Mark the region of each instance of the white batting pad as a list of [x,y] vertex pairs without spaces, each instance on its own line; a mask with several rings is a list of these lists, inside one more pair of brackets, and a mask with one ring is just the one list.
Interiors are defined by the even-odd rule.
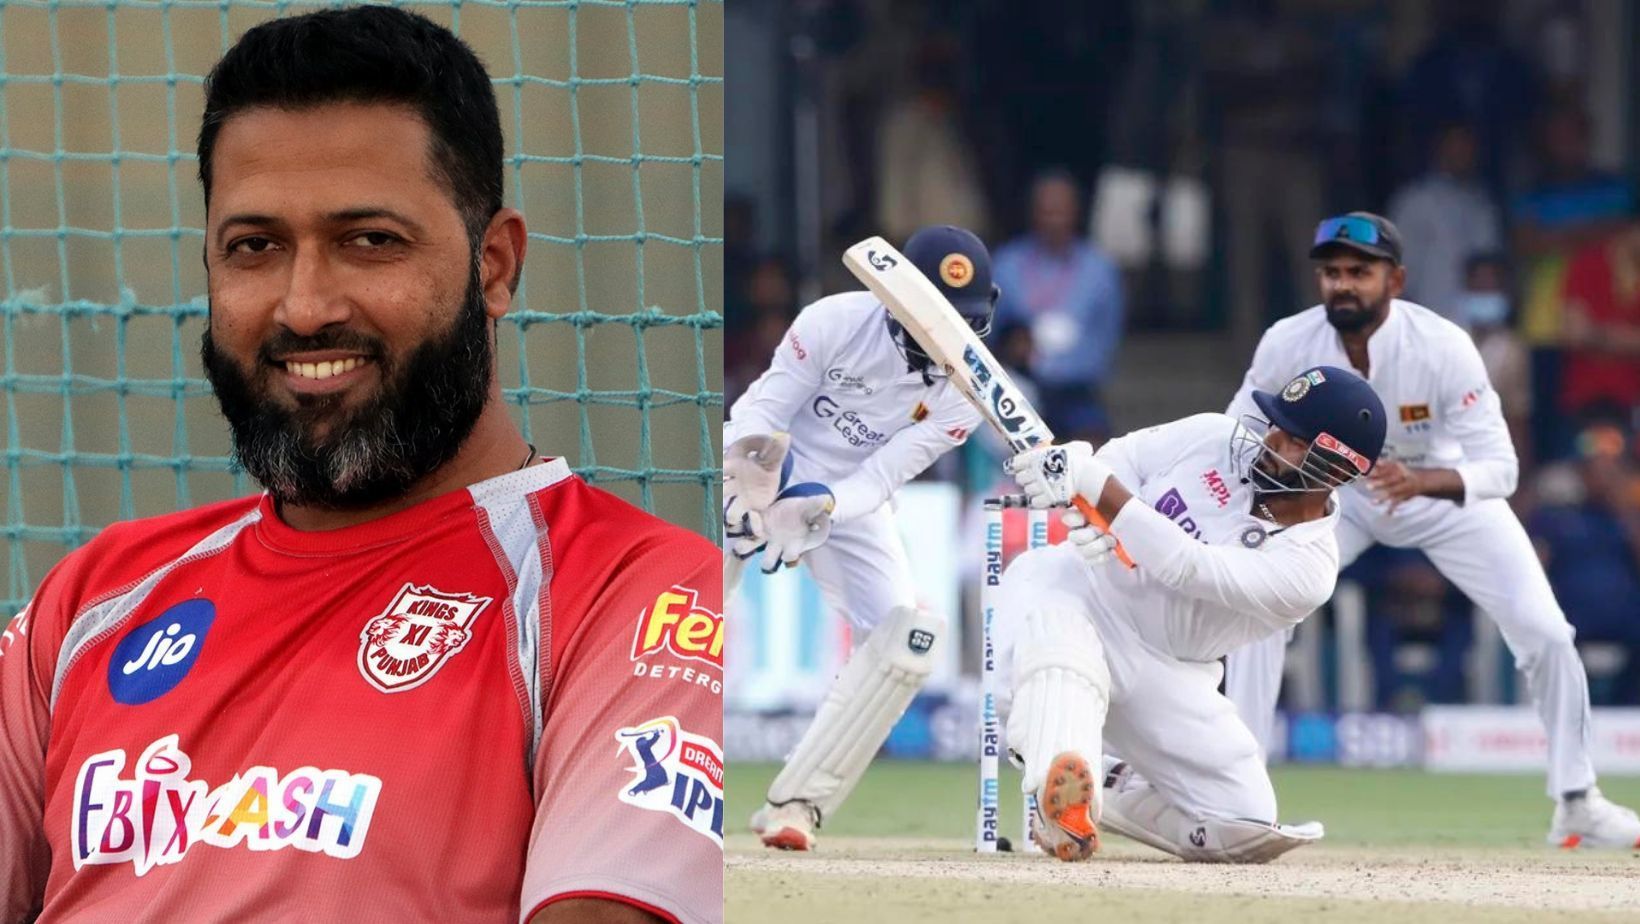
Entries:
[[947,628],[943,616],[907,607],[895,607],[853,653],[829,689],[815,719],[768,790],[768,800],[775,805],[801,799],[819,808],[822,821],[830,817],[853,789],[889,733],[933,669],[932,650]]

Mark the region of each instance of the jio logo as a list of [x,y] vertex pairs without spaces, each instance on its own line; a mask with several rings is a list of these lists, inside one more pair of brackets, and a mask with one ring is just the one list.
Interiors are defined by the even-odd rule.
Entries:
[[152,701],[173,689],[188,673],[196,661],[215,614],[214,603],[199,597],[176,604],[155,618],[136,627],[115,647],[108,669],[108,683],[113,698],[124,705],[139,705]]

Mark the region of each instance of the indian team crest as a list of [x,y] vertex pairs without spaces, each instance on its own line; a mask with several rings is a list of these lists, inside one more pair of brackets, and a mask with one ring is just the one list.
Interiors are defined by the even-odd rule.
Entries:
[[1324,374],[1318,369],[1312,369],[1298,376],[1288,383],[1281,393],[1283,399],[1290,402],[1298,401],[1306,395],[1312,386],[1317,386],[1326,381]]
[[472,624],[491,602],[492,598],[442,592],[430,587],[405,583],[387,609],[367,623],[361,632],[358,665],[365,679],[383,693],[401,692],[422,685],[450,658],[460,651],[470,639]]

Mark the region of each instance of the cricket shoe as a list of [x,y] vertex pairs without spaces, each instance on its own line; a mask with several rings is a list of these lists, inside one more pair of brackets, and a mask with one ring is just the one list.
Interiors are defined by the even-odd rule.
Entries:
[[1059,753],[1051,763],[1036,799],[1036,810],[1032,825],[1032,837],[1043,850],[1067,862],[1085,860],[1099,849],[1099,841],[1096,823],[1099,813],[1099,786],[1087,759],[1073,751]]
[[820,826],[820,812],[813,804],[801,800],[794,800],[778,805],[767,803],[752,815],[751,827],[765,846],[784,850],[805,851],[813,849],[815,842],[815,833]]
[[1563,799],[1558,803],[1547,840],[1550,845],[1570,849],[1575,848],[1640,849],[1640,819],[1633,810],[1614,803],[1604,797],[1598,788],[1591,787],[1583,798]]

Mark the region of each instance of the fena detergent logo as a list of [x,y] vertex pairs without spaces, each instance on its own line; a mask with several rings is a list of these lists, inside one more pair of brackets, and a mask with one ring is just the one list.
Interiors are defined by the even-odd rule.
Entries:
[[634,762],[629,769],[634,776],[618,792],[619,801],[642,809],[670,814],[688,827],[723,847],[723,755],[721,747],[712,739],[685,731],[675,717],[669,715],[652,719],[634,727],[621,728],[614,734],[622,753]]
[[640,614],[631,654],[634,661],[666,650],[678,657],[707,663],[721,670],[723,661],[723,616],[699,604],[697,591],[681,585],[674,585],[659,594],[651,605]]
[[196,845],[266,851],[289,847],[342,859],[356,857],[362,850],[382,786],[379,777],[304,766],[283,774],[267,766],[252,767],[212,790],[206,781],[191,779],[192,762],[174,733],[152,742],[130,766],[131,776],[123,776],[129,761],[124,748],[95,753],[83,762],[76,777],[71,832],[71,860],[76,870],[89,865],[131,863],[139,877],[157,866],[179,862]]

